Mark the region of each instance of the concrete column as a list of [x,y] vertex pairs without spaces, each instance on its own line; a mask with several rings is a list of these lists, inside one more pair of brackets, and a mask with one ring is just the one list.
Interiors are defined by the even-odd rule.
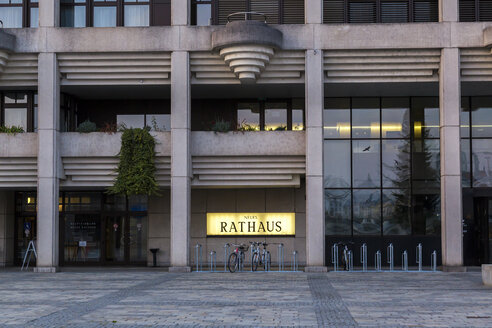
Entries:
[[324,201],[323,174],[323,119],[324,97],[323,54],[322,50],[306,50],[305,82],[306,118],[306,271],[315,272],[326,271],[325,260],[325,234]]
[[462,197],[460,155],[460,117],[461,101],[460,78],[460,57],[458,48],[444,48],[441,53],[440,80],[440,126],[441,192],[442,252],[443,270],[461,270],[463,263],[462,230]]
[[323,0],[304,0],[305,2],[305,23],[308,24],[321,24],[323,21]]
[[38,119],[38,137],[39,141],[38,158],[38,176],[37,197],[38,201],[37,222],[37,267],[34,271],[41,272],[56,272],[58,265],[59,214],[58,208],[59,186],[58,168],[60,164],[58,143],[60,96],[59,74],[56,53],[40,53],[38,60],[39,71],[38,76],[38,108],[39,112]]
[[185,51],[174,51],[171,56],[171,136],[172,140],[171,173],[171,264],[170,271],[179,272],[190,272],[189,259],[190,222],[191,214],[191,156],[190,152],[191,120],[191,97],[190,82],[189,53]]
[[191,1],[179,0],[172,0],[171,3],[171,25],[183,25],[185,26],[190,24],[190,5]]
[[459,0],[439,0],[439,21],[442,22],[458,22],[459,20]]
[[9,191],[0,191],[0,267],[8,266],[13,264],[14,250],[14,218],[15,214],[14,193]]
[[58,27],[60,20],[60,0],[43,0],[39,2],[39,27]]

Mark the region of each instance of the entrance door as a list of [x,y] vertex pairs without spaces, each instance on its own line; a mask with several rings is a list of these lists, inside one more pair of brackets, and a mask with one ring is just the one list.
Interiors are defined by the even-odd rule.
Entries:
[[492,263],[492,198],[476,198],[474,202],[475,208],[475,218],[474,222],[475,224],[474,235],[476,255],[475,256],[479,265],[481,264]]
[[147,216],[135,216],[109,216],[105,218],[106,263],[123,264],[132,264],[145,263],[147,258]]
[[[15,253],[15,259],[16,263],[21,264],[28,246],[29,242],[36,239],[36,216],[21,216],[16,219],[16,224]],[[30,265],[34,265],[36,257],[32,256]]]

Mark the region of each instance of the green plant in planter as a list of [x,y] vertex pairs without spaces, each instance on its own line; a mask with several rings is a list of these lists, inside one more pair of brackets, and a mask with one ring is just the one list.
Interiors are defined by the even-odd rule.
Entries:
[[76,132],[83,133],[88,133],[95,132],[97,131],[97,127],[95,123],[88,120],[87,120],[83,122],[77,127]]
[[119,154],[119,164],[116,170],[117,176],[113,186],[108,189],[108,193],[112,194],[133,195],[159,195],[158,189],[158,185],[155,178],[155,173],[156,169],[155,164],[155,139],[149,132],[149,128],[129,128],[123,130],[121,141],[121,148]]
[[212,131],[217,132],[227,132],[231,130],[231,123],[222,119],[217,119],[213,125],[212,127]]
[[23,133],[25,132],[23,128],[24,127],[18,126],[9,126],[11,127],[0,126],[0,133],[6,133],[12,135],[14,135],[18,133]]

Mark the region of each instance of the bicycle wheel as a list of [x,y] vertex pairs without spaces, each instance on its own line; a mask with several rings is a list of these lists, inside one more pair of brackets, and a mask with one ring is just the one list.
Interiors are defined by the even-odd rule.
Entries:
[[228,260],[228,268],[231,273],[234,273],[238,268],[238,257],[236,253],[231,253]]
[[257,271],[258,266],[259,262],[259,255],[256,251],[254,254],[253,252],[252,261],[252,271]]

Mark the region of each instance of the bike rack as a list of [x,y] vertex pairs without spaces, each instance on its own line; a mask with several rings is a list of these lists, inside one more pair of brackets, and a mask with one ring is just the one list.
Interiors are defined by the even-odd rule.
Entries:
[[353,271],[353,254],[351,250],[349,250],[347,251],[348,263],[348,268],[350,272]]
[[230,245],[231,244],[227,243],[224,246],[224,272],[227,272],[227,264],[229,255],[229,251]]
[[279,243],[278,248],[278,272],[283,271],[284,267],[284,252],[283,247],[284,247],[283,243]]
[[210,254],[210,272],[215,272],[216,270],[216,253],[215,251],[211,251]]
[[196,270],[197,272],[202,271],[202,245],[198,243],[197,243],[195,247],[195,264]]
[[291,267],[291,271],[298,271],[297,256],[298,252],[297,251],[293,251],[292,256]]
[[267,272],[271,270],[271,266],[270,268],[271,262],[271,256],[270,252],[269,252],[264,249],[263,248],[263,252],[265,261],[264,266],[264,270]]
[[361,247],[360,261],[363,267],[363,272],[367,272],[367,247],[366,243],[363,243],[363,245]]
[[381,253],[379,249],[375,254],[375,270],[379,272],[381,271]]
[[418,265],[418,271],[421,272],[422,270],[422,245],[420,242],[416,248],[416,262]]
[[406,250],[402,253],[402,271],[403,271],[407,272],[408,270],[408,254]]
[[433,272],[436,272],[437,270],[437,252],[438,251],[434,250],[431,255],[431,268]]
[[392,243],[391,242],[387,248],[387,262],[389,265],[389,271],[394,271],[394,248]]
[[332,247],[332,262],[334,269],[335,272],[339,271],[338,270],[338,244],[335,243]]

